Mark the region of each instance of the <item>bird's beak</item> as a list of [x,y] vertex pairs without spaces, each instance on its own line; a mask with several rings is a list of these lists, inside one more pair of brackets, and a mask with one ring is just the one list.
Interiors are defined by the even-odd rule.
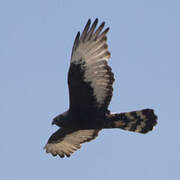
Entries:
[[56,122],[52,121],[51,125],[54,125],[55,123]]

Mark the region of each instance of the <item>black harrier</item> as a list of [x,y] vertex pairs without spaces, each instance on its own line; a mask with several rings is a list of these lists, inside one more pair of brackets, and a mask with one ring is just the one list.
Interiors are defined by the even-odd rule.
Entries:
[[80,36],[80,32],[77,33],[72,50],[70,66],[68,74],[68,81],[70,101],[70,105],[69,110],[61,114],[54,118],[52,124],[55,124],[60,127],[49,139],[45,147],[47,153],[50,153],[54,156],[58,155],[61,157],[67,156],[68,157],[75,151],[80,148],[82,143],[95,139],[99,131],[105,128],[117,128],[142,133],[146,133],[151,130],[157,123],[157,118],[152,109],[144,109],[142,110],[124,113],[116,113],[112,114],[108,109],[112,97],[114,77],[113,73],[108,65],[108,60],[110,57],[110,53],[108,50],[107,39],[106,35],[110,28],[107,28],[103,31],[105,23],[104,21],[97,29],[98,19],[97,18],[91,26],[90,18]]

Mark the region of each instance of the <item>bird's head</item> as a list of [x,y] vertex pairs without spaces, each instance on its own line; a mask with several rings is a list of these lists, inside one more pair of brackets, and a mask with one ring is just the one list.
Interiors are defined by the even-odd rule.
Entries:
[[66,118],[68,113],[66,112],[64,112],[64,113],[57,116],[53,119],[52,124],[53,126],[54,124],[60,127],[62,127],[64,125],[65,121]]
[[62,126],[62,124],[64,117],[61,115],[59,115],[53,119],[52,124],[52,125],[56,125],[60,127]]

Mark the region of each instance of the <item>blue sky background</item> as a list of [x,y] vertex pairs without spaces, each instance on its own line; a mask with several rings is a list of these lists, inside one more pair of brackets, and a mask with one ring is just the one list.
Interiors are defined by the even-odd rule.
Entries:
[[[180,117],[179,113],[180,101],[180,1],[156,0],[146,1],[140,0],[112,1],[56,0],[33,0],[29,1],[21,0],[1,0],[0,5],[0,179],[5,180],[17,179],[22,180],[42,179],[47,180],[52,179],[107,180],[111,179],[134,180],[150,180],[155,179],[172,180],[179,180],[180,154],[180,142],[179,137]],[[115,74],[114,95],[110,106],[110,110],[119,112],[135,110],[146,108],[153,108],[158,116],[158,124],[155,130],[145,135],[127,132],[119,129],[102,131],[97,139],[85,145],[70,158],[61,159],[45,153],[43,148],[49,137],[58,128],[50,125],[52,118],[67,109],[69,104],[67,81],[67,74],[73,41],[78,30],[82,31],[89,17],[94,20],[97,16],[101,22],[106,20],[106,26],[111,26],[108,35],[108,43],[112,56],[109,63]]]

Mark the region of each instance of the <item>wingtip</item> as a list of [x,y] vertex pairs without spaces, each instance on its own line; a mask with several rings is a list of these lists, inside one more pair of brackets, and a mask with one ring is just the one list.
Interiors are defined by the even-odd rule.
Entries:
[[91,23],[91,19],[88,19],[88,20],[87,24],[90,25]]
[[103,21],[100,26],[101,27],[103,28],[105,25],[105,21]]
[[78,38],[80,35],[80,31],[78,31],[77,36]]
[[95,23],[97,24],[98,22],[98,18],[96,18],[94,22]]
[[107,32],[105,33],[109,32],[110,28],[111,27],[107,27],[104,32]]

